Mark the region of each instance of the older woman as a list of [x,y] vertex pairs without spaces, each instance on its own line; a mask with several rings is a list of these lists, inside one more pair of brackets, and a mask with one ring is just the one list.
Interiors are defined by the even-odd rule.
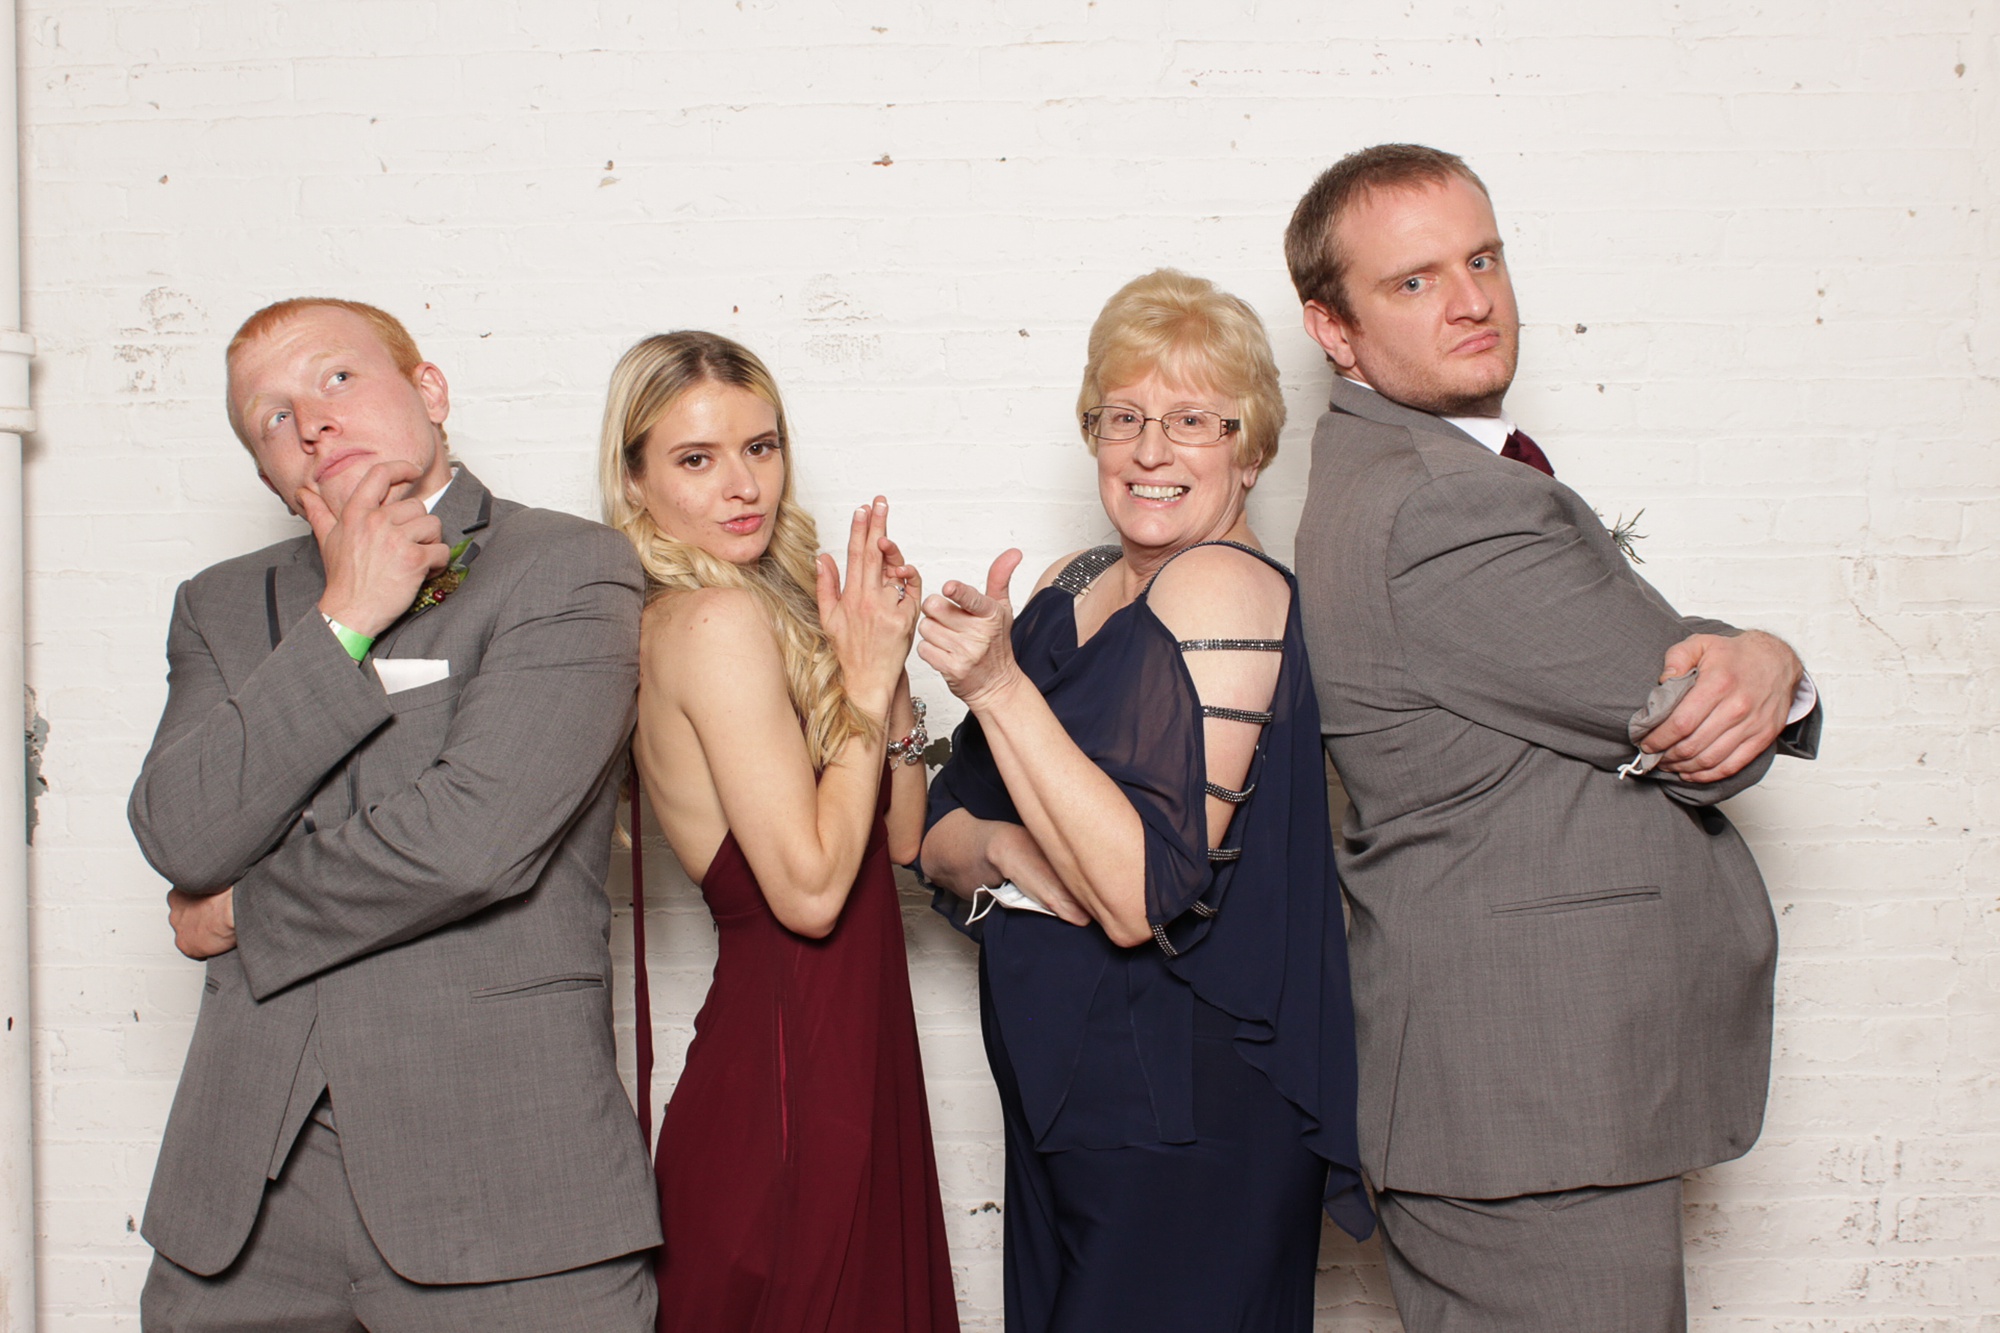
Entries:
[[920,652],[969,708],[951,760],[933,785],[921,863],[946,908],[979,937],[986,1046],[1006,1114],[1006,1327],[1013,1333],[1145,1328],[1149,1333],[1311,1329],[1320,1207],[1357,1238],[1373,1229],[1356,1167],[1352,1014],[1315,706],[1291,574],[1262,553],[1244,515],[1247,495],[1276,449],[1284,411],[1266,335],[1250,307],[1202,280],[1166,269],[1135,280],[1112,297],[1093,327],[1079,405],[1085,442],[1096,454],[1100,498],[1120,540],[1055,561],[1016,622],[1006,592],[1019,552],[1001,554],[981,591],[955,582],[926,600]]

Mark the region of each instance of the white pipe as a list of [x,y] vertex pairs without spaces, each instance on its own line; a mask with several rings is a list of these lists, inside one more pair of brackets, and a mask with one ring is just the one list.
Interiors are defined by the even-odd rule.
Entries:
[[[32,1333],[36,1325],[36,1301],[29,928],[24,765],[0,760],[0,1333]],[[20,196],[18,91],[15,0],[0,0],[0,353],[0,708],[25,699],[22,435],[35,429],[28,390],[34,341],[21,332]]]

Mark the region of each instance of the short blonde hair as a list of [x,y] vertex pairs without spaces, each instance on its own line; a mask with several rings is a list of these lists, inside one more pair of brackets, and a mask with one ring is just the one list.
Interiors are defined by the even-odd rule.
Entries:
[[[359,317],[369,325],[401,374],[414,380],[416,369],[425,362],[407,328],[394,316],[373,305],[339,298],[308,297],[285,299],[266,306],[247,318],[231,338],[225,353],[225,365],[232,367],[239,352],[246,346],[264,337],[294,317],[312,308],[332,308],[346,311]],[[238,421],[233,400],[226,403],[229,423],[247,450],[251,445],[242,423]],[[444,429],[439,426],[440,439],[445,438]]]
[[[1105,392],[1157,373],[1238,400],[1241,428],[1232,446],[1237,464],[1262,468],[1275,456],[1287,414],[1265,325],[1251,306],[1205,279],[1164,267],[1130,281],[1108,300],[1091,329],[1083,380],[1077,403],[1079,416],[1102,403]],[[1094,455],[1098,442],[1084,429],[1083,439]]]

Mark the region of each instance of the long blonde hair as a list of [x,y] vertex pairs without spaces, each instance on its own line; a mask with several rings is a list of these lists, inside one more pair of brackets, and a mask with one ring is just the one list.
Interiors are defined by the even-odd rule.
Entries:
[[[726,336],[690,330],[650,336],[626,351],[612,373],[601,432],[600,481],[605,522],[631,539],[649,580],[649,598],[667,590],[722,587],[747,589],[765,606],[780,649],[792,708],[799,717],[815,772],[821,770],[850,738],[872,736],[877,724],[853,704],[845,689],[838,660],[820,622],[815,591],[818,544],[815,522],[795,500],[790,434],[780,394],[770,371],[754,353]],[[665,534],[640,500],[636,482],[644,476],[646,435],[683,395],[705,382],[741,388],[773,407],[784,477],[768,548],[756,563],[740,567]]]

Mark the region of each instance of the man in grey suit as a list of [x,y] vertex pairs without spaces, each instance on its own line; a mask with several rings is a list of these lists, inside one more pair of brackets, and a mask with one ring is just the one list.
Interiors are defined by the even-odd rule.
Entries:
[[1285,243],[1308,330],[1336,367],[1330,411],[1320,420],[1295,556],[1327,747],[1351,800],[1339,858],[1353,913],[1350,939],[1360,1053],[1362,1154],[1377,1195],[1393,1292],[1412,1333],[1498,1330],[1633,1333],[1682,1327],[1681,1174],[1748,1151],[1761,1127],[1768,1078],[1775,927],[1765,888],[1744,842],[1715,804],[1761,778],[1776,752],[1811,757],[1820,723],[1815,695],[1794,654],[1773,636],[1679,614],[1631,568],[1601,521],[1501,411],[1514,372],[1518,321],[1501,240],[1485,188],[1458,157],[1411,145],[1384,145],[1351,155],[1323,174],[1297,207]]
[[361,304],[313,299],[280,303],[251,317],[229,346],[228,415],[266,483],[313,532],[209,568],[179,587],[169,632],[169,701],[129,803],[130,822],[147,859],[167,880],[177,946],[208,965],[205,992],[154,1178],[142,1232],[157,1251],[141,1302],[145,1329],[265,1332],[651,1330],[655,1306],[649,1249],[661,1239],[645,1145],[616,1072],[609,991],[607,863],[621,753],[634,716],[642,574],[627,541],[597,524],[493,497],[445,448],[448,384],[389,314]]

